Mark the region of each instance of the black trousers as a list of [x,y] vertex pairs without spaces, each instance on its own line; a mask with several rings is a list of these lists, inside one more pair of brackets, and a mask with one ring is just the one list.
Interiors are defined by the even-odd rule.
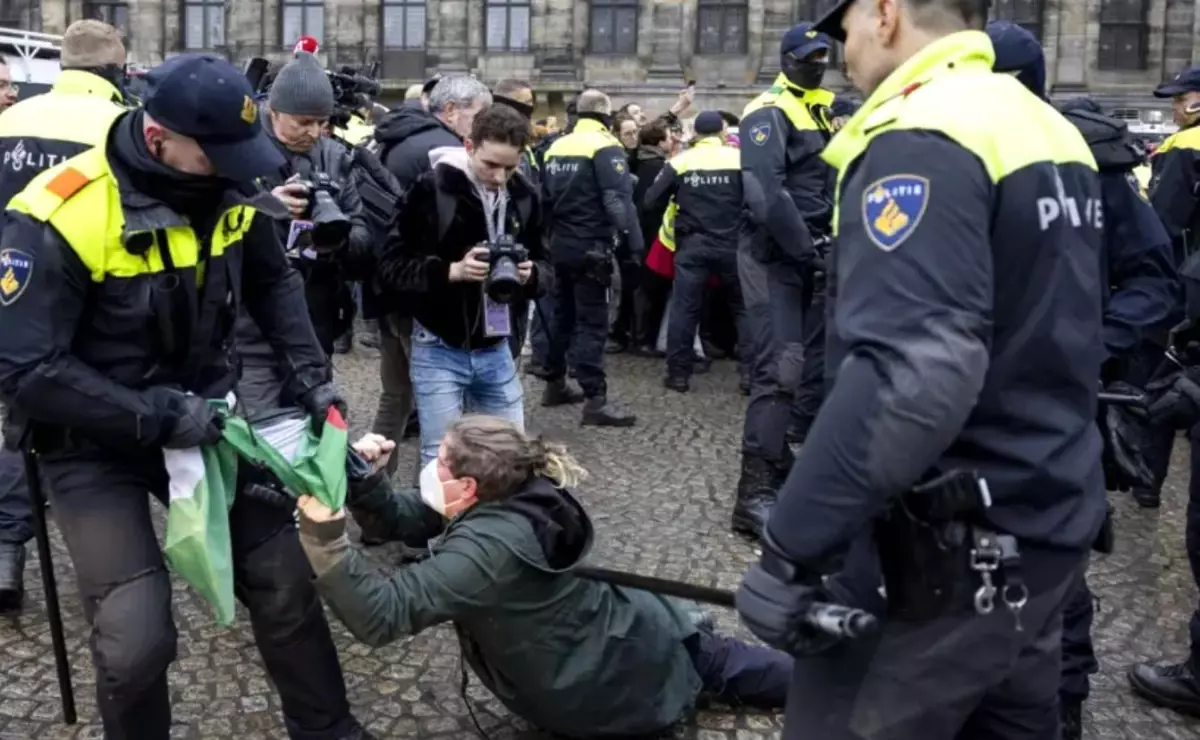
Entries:
[[807,434],[825,398],[825,320],[826,302],[823,286],[818,290],[814,285],[810,303],[805,306],[803,317],[803,364],[794,403],[792,416],[794,425],[801,433]]
[[[166,670],[176,656],[177,634],[171,611],[171,583],[151,522],[149,494],[165,502],[168,480],[160,451],[124,456],[91,449],[42,454],[41,467],[57,524],[72,558],[91,638],[99,713],[107,740],[168,740],[172,721]],[[351,715],[337,653],[312,580],[312,572],[298,540],[290,512],[244,497],[238,497],[230,513],[236,595],[249,611],[254,638],[268,673],[278,690],[288,734],[294,740],[338,740],[359,727]]]
[[[747,334],[743,326],[746,314],[738,279],[737,252],[731,249],[715,248],[699,243],[681,245],[675,261],[674,299],[668,319],[667,344],[667,371],[672,377],[690,378],[694,365],[694,338],[703,312],[705,293],[710,277],[715,276],[727,287],[729,299],[741,337]],[[745,357],[745,352],[739,352],[739,356]]]
[[737,266],[746,314],[743,347],[748,347],[751,394],[746,414],[741,453],[782,464],[788,459],[786,435],[793,411],[793,403],[803,373],[805,341],[804,322],[807,294],[800,270],[787,264],[759,262],[745,250],[738,250]]
[[556,381],[566,377],[568,348],[576,371],[576,379],[587,398],[605,398],[607,389],[603,361],[608,325],[608,287],[599,281],[582,265],[568,264],[555,264],[554,313],[550,334],[547,381]]
[[[1068,557],[1027,576],[1033,593],[1020,615],[1024,631],[1017,632],[1013,616],[1000,602],[989,616],[980,616],[970,609],[929,622],[884,621],[880,632],[872,637],[844,643],[821,655],[797,660],[787,704],[783,739],[793,740],[1060,740],[1059,693],[1063,607],[1077,584],[1086,560],[1082,552],[1076,560]],[[1033,578],[1043,581],[1034,587]]]

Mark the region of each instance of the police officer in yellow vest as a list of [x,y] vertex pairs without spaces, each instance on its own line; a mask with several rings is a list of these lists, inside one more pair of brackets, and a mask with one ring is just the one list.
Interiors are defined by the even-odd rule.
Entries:
[[[99,143],[116,116],[123,111],[120,92],[112,82],[123,69],[126,54],[116,29],[97,20],[80,20],[70,25],[63,36],[60,62],[64,68],[50,91],[17,103],[0,115],[0,202],[6,203],[40,172]],[[0,612],[21,607],[26,542],[33,537],[32,518],[20,455],[12,451],[0,450]]]
[[[822,154],[838,170],[828,367],[837,371],[824,404],[770,517],[759,562],[747,573],[736,599],[741,618],[763,641],[796,654],[825,649],[796,665],[783,738],[923,740],[1051,740],[1058,737],[1061,610],[1106,514],[1096,396],[1102,359],[1102,195],[1093,157],[1079,130],[1009,75],[993,74],[993,46],[983,32],[985,4],[964,0],[843,0],[817,27],[844,41],[849,77],[869,98]],[[888,604],[877,634],[855,641],[824,645],[800,619],[813,602],[840,596],[822,581],[856,539],[874,531]]]
[[[725,121],[717,111],[704,111],[694,120],[694,130],[698,138],[691,148],[674,158],[664,166],[646,194],[644,207],[648,212],[661,211],[674,202],[674,238],[678,245],[675,255],[675,278],[667,334],[667,375],[664,386],[679,392],[687,392],[694,364],[694,338],[700,318],[705,290],[711,276],[715,276],[728,288],[733,310],[739,327],[743,323],[744,315],[737,269],[737,252],[743,204],[741,165],[738,149],[726,146],[727,131]],[[739,329],[739,338],[745,338],[745,329]]]
[[79,20],[69,26],[63,37],[61,53],[62,70],[49,92],[19,102],[0,116],[0,199],[5,204],[26,186],[38,173],[98,144],[108,130],[112,120],[124,110],[122,93],[115,82],[120,80],[125,62],[125,51],[116,28],[96,20]]
[[[71,556],[92,635],[99,712],[107,739],[167,740],[171,731],[167,669],[177,653],[170,581],[151,523],[147,491],[166,501],[168,482],[163,450],[185,450],[217,441],[221,432],[207,399],[225,398],[239,378],[231,339],[238,308],[244,304],[278,352],[297,398],[312,413],[339,402],[304,303],[302,282],[285,258],[272,219],[286,212],[269,194],[246,199],[255,178],[272,176],[284,162],[262,130],[248,81],[235,67],[216,57],[188,53],[150,70],[145,106],[117,117],[104,143],[42,173],[11,201],[0,247],[0,323],[6,330],[0,349],[0,395],[11,417],[6,442],[30,446],[38,455],[58,524]],[[292,738],[362,738],[361,729],[350,714],[334,646],[288,513],[239,495],[230,514],[235,577]]]
[[1179,264],[1200,245],[1200,139],[1200,66],[1193,66],[1154,90],[1155,97],[1173,99],[1174,121],[1181,129],[1163,142],[1151,160],[1152,174],[1149,197],[1173,242]]
[[830,40],[806,22],[789,29],[781,42],[781,73],[771,88],[747,105],[739,128],[746,203],[749,216],[739,250],[738,267],[746,313],[751,392],[742,441],[742,467],[732,519],[733,530],[758,537],[793,458],[786,440],[802,372],[806,336],[812,336],[812,321],[820,316],[805,316],[812,307],[814,270],[821,256],[818,244],[827,239],[832,211],[831,169],[818,157],[830,135],[832,92],[820,88],[830,47]]
[[[586,90],[577,100],[578,120],[573,130],[554,141],[545,154],[542,183],[551,254],[555,269],[554,292],[555,311],[550,330],[550,346],[543,406],[555,406],[584,400],[581,424],[624,427],[636,424],[636,416],[609,402],[603,362],[608,326],[608,294],[612,279],[614,242],[621,242],[635,260],[641,261],[644,251],[638,217],[632,201],[633,183],[622,144],[611,134],[611,100],[599,90]],[[583,396],[566,384],[568,346],[571,350]]]

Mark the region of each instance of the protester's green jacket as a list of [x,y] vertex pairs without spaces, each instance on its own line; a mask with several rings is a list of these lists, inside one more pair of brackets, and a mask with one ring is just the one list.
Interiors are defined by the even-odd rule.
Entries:
[[[701,685],[683,641],[696,631],[685,609],[663,596],[578,578],[570,571],[586,557],[593,540],[592,524],[578,502],[546,479],[531,479],[521,493],[501,503],[478,504],[449,522],[441,536],[431,543],[432,556],[392,572],[383,571],[346,540],[301,520],[301,538],[317,573],[316,585],[326,602],[357,638],[373,646],[383,645],[445,622],[454,622],[466,660],[485,685],[512,711],[543,730],[571,737],[648,734],[663,730],[692,712]],[[366,494],[357,496],[349,508],[367,535],[416,545],[430,529],[430,511],[415,495],[394,493],[382,478]]]

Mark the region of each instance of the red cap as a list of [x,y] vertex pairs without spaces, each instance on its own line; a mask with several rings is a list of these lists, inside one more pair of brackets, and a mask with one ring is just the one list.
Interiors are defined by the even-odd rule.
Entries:
[[306,35],[300,37],[294,47],[293,52],[294,55],[302,52],[306,52],[315,55],[319,49],[319,42],[315,37]]

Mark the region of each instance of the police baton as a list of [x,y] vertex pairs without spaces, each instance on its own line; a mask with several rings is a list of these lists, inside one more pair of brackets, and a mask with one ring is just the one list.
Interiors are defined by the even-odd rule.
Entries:
[[69,725],[76,725],[77,717],[74,696],[65,644],[65,638],[54,571],[45,509],[46,504],[41,485],[40,469],[36,453],[24,448],[23,455],[25,474],[31,501],[31,505],[35,526],[35,534],[52,644],[64,718],[64,722]]
[[[731,608],[735,608],[735,594],[731,591],[620,571],[588,566],[579,566],[572,571],[576,576],[595,581],[648,591],[677,598]],[[854,639],[874,632],[878,625],[876,617],[862,610],[831,603],[817,603],[810,606],[803,618],[808,625],[831,636],[846,639]]]
[[1104,404],[1115,406],[1144,406],[1146,401],[1145,396],[1138,394],[1123,394],[1100,392],[1098,395],[1098,402]]

